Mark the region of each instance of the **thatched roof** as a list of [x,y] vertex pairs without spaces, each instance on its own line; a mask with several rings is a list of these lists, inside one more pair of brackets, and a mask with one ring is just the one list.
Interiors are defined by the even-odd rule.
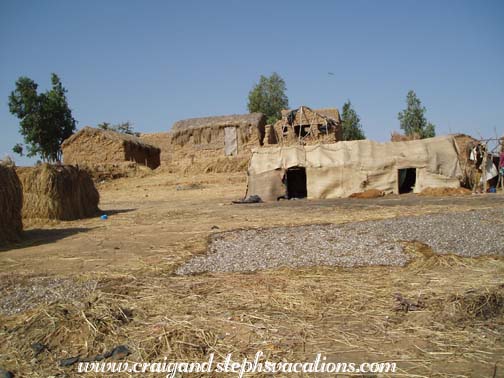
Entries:
[[[337,108],[327,108],[315,109],[311,109],[305,106],[302,107],[307,108],[311,110],[319,115],[324,117],[330,119],[334,120],[337,124],[341,122],[340,114]],[[282,117],[286,117],[291,111],[296,109],[286,109],[281,111]]]
[[117,132],[110,130],[105,130],[87,126],[82,129],[65,140],[62,144],[63,148],[71,144],[75,141],[81,137],[90,137],[98,135],[106,138],[110,140],[115,141],[121,142],[124,144],[132,144],[140,148],[150,149],[154,149],[158,150],[160,149],[150,144],[145,143],[139,138],[135,136],[127,134]]
[[219,116],[195,118],[188,119],[175,122],[172,127],[172,132],[178,132],[191,129],[208,128],[220,128],[228,126],[236,126],[240,127],[245,126],[261,126],[266,124],[266,117],[261,113],[249,113],[251,114],[235,115]]
[[317,113],[322,115],[326,117],[334,120],[339,123],[341,120],[339,112],[337,108],[323,108],[321,109],[315,109],[314,111]]

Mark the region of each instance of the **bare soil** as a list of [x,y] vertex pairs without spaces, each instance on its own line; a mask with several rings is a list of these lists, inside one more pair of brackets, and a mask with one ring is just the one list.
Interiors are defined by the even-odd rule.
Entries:
[[[214,174],[178,177],[170,173],[160,172],[137,178],[126,178],[100,184],[101,208],[108,216],[107,221],[96,218],[76,221],[26,225],[23,242],[0,250],[0,301],[28,302],[17,311],[0,313],[0,368],[10,370],[20,377],[78,376],[74,366],[58,367],[59,360],[70,357],[98,355],[124,343],[133,353],[127,358],[132,361],[149,361],[167,357],[171,360],[203,360],[211,352],[251,357],[260,349],[272,359],[310,361],[316,353],[324,353],[331,361],[396,361],[402,376],[448,377],[499,376],[504,372],[504,310],[504,260],[497,256],[468,258],[452,255],[436,255],[425,245],[412,241],[404,247],[412,262],[405,266],[279,268],[247,273],[234,272],[179,276],[174,271],[195,256],[205,254],[210,236],[221,232],[242,229],[320,224],[335,224],[418,215],[488,209],[504,209],[503,194],[453,197],[388,196],[374,199],[306,200],[240,205],[230,204],[245,193],[245,177],[242,173]],[[31,345],[38,342],[48,347],[36,356]],[[45,293],[48,287],[60,295]]]

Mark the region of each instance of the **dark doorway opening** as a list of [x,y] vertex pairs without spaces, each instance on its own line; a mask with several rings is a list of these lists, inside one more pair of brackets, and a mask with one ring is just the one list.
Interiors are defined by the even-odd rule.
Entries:
[[306,172],[305,168],[301,167],[292,167],[287,170],[286,176],[287,192],[288,198],[307,198],[307,189]]
[[399,194],[412,193],[416,182],[416,168],[407,168],[405,169],[398,169],[398,178]]

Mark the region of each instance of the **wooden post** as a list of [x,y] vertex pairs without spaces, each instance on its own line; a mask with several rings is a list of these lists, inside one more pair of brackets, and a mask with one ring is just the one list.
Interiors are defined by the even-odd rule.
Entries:
[[483,189],[483,193],[487,193],[487,185],[486,174],[487,158],[488,156],[487,145],[485,142],[484,148],[482,164],[482,171]]

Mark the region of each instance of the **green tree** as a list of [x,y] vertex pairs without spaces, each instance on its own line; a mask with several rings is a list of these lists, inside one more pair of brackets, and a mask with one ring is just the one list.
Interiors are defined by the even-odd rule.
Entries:
[[344,141],[365,139],[365,137],[359,117],[355,110],[352,107],[350,100],[346,100],[348,101],[343,105],[341,118],[342,120],[342,125],[343,139]]
[[249,93],[248,98],[248,108],[249,112],[262,112],[267,118],[267,122],[271,124],[275,122],[281,118],[281,110],[288,108],[288,99],[285,93],[286,89],[285,81],[276,73],[274,73],[269,77],[261,75],[259,83],[255,85]]
[[435,125],[427,121],[425,116],[426,108],[422,105],[420,100],[414,91],[410,90],[407,95],[407,108],[398,113],[398,119],[400,122],[400,128],[409,136],[417,135],[421,138],[435,137]]
[[[51,80],[52,88],[44,93],[37,94],[38,85],[28,77],[20,77],[16,83],[16,89],[9,95],[9,111],[20,119],[20,132],[27,147],[27,155],[31,157],[38,155],[45,161],[53,162],[61,160],[61,143],[74,133],[76,122],[72,115],[66,99],[66,90],[62,85],[60,79],[56,74],[51,74]],[[18,153],[23,151],[22,146],[18,144],[14,147],[14,151]]]
[[12,151],[17,154],[21,156],[23,156],[23,145],[19,143],[18,143],[13,147]]

